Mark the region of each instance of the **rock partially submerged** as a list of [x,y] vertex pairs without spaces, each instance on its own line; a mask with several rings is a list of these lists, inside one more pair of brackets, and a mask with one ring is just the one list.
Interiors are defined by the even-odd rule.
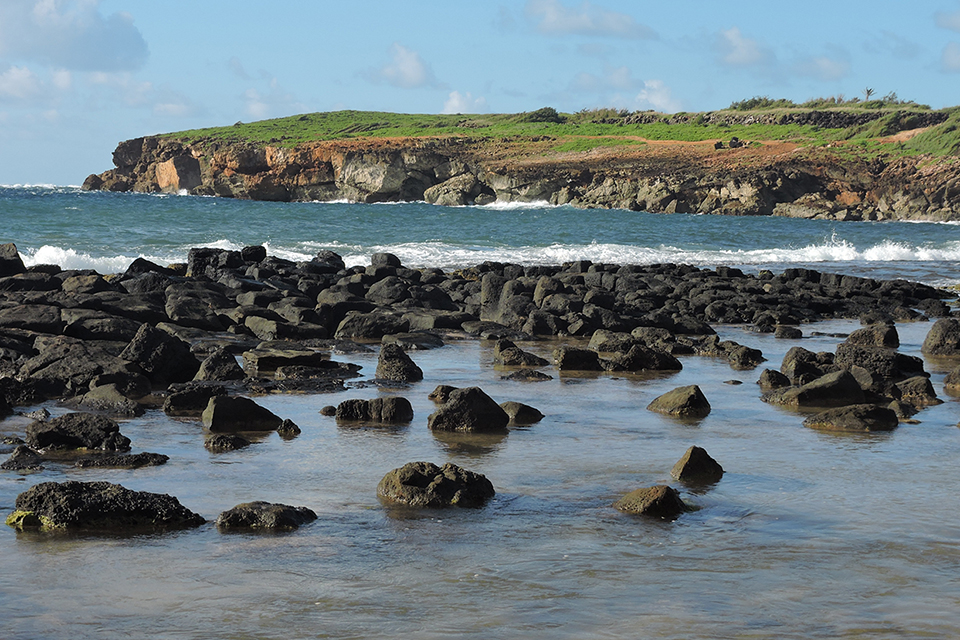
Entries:
[[890,431],[896,428],[899,422],[896,412],[889,408],[868,404],[860,404],[831,409],[817,414],[806,419],[803,424],[808,427],[820,430],[852,432],[863,432]]
[[706,417],[711,411],[710,405],[698,385],[690,385],[675,389],[654,399],[646,409],[659,413],[679,418],[692,419],[698,419]]
[[387,501],[414,507],[424,507],[435,508],[453,506],[476,508],[481,506],[496,494],[493,485],[485,476],[462,468],[451,463],[445,464],[441,467],[429,462],[411,462],[386,474],[377,486],[377,495]]
[[395,396],[375,398],[370,400],[354,399],[343,401],[336,408],[336,418],[338,422],[356,422],[380,424],[403,424],[408,423],[414,418],[414,413],[411,403],[406,398]]
[[236,434],[222,433],[218,433],[205,440],[204,447],[210,451],[216,453],[237,450],[245,447],[250,446],[251,442],[245,438]]
[[671,471],[671,476],[683,482],[695,484],[716,483],[722,478],[724,471],[721,465],[707,453],[705,449],[695,446],[691,446],[674,466]]
[[508,416],[510,420],[510,424],[521,426],[534,424],[543,419],[544,414],[537,409],[529,405],[513,401],[509,401],[500,404],[500,406]]
[[638,489],[627,494],[612,505],[620,511],[632,514],[650,516],[667,520],[674,520],[690,508],[685,504],[676,490],[666,485],[658,485],[651,487]]
[[506,412],[489,396],[478,387],[469,387],[450,391],[444,404],[428,417],[428,427],[432,430],[480,433],[504,432],[510,419]]
[[93,449],[108,451],[126,451],[130,449],[130,440],[120,433],[118,423],[104,416],[85,413],[70,413],[47,421],[35,421],[26,427],[26,444],[36,450]]
[[43,470],[43,459],[38,453],[27,446],[21,444],[16,447],[9,458],[0,465],[0,469],[16,471],[39,471]]
[[423,372],[398,344],[384,344],[380,351],[376,373],[378,379],[395,382],[416,382],[423,379]]
[[213,432],[260,431],[274,431],[284,423],[282,419],[249,398],[225,396],[216,396],[209,399],[207,406],[202,415],[203,425]]
[[76,461],[75,467],[80,468],[117,468],[134,469],[146,466],[157,466],[165,464],[169,461],[169,456],[162,454],[143,452],[136,454],[104,455],[93,457],[85,457]]
[[19,529],[109,530],[150,529],[178,529],[196,527],[206,522],[203,517],[186,509],[173,496],[130,490],[120,485],[103,482],[88,482],[68,481],[63,483],[49,482],[39,484],[18,495],[15,505],[16,511],[7,518],[7,524]]
[[216,526],[222,530],[252,529],[265,530],[292,530],[317,519],[316,513],[305,507],[298,507],[277,503],[270,503],[263,501],[255,501],[247,503],[243,503],[221,513],[216,520]]

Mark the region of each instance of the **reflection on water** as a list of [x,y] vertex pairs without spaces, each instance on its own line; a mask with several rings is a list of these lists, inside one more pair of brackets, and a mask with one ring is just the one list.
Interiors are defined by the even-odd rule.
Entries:
[[[736,372],[721,360],[688,356],[678,374],[644,379],[615,374],[560,378],[535,384],[507,381],[491,366],[490,345],[467,341],[412,355],[427,379],[402,391],[416,410],[412,424],[398,428],[344,427],[317,412],[352,393],[262,397],[258,402],[304,429],[292,442],[267,433],[254,446],[217,455],[205,451],[200,423],[151,414],[120,426],[135,448],[170,455],[168,465],[135,470],[77,469],[54,461],[36,475],[0,474],[0,509],[8,514],[18,493],[41,481],[108,480],[134,489],[169,493],[209,520],[239,503],[257,499],[310,507],[320,519],[283,536],[220,534],[211,523],[190,531],[134,536],[51,536],[0,530],[0,595],[4,604],[2,638],[151,637],[225,638],[362,637],[482,638],[953,637],[960,635],[960,523],[956,520],[960,446],[957,399],[942,394],[943,366],[927,367],[944,404],[926,409],[891,433],[846,436],[803,428],[804,415],[762,403],[756,381],[762,369]],[[376,485],[387,471],[414,460],[454,463],[488,476],[498,493],[483,509],[411,511],[387,507],[376,498]],[[425,418],[436,408],[426,397],[438,384],[479,385],[498,402],[515,399],[547,414],[538,424],[491,437],[429,431]],[[621,514],[610,505],[635,488],[663,483],[676,487],[695,510],[670,523]],[[713,407],[695,427],[645,410],[658,394],[697,383]],[[705,448],[727,471],[722,480],[709,487],[688,487],[670,478],[672,465],[694,444]],[[775,368],[789,347],[799,344],[812,351],[833,351],[840,339],[822,335],[797,342],[721,327],[722,336],[761,350]],[[899,325],[904,351],[916,350],[930,324]],[[817,328],[826,333],[849,333],[857,323],[833,322]],[[4,435],[22,431],[25,422],[17,418],[0,423]],[[373,372],[375,353],[347,357]],[[527,349],[549,354],[547,342]]]

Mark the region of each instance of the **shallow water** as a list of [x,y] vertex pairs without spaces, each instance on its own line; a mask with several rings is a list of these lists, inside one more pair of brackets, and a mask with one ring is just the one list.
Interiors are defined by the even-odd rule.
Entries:
[[[268,396],[257,401],[301,426],[303,434],[288,442],[271,433],[246,450],[221,454],[206,452],[199,422],[170,419],[158,412],[120,426],[137,450],[169,454],[168,465],[138,470],[80,470],[52,465],[39,474],[0,473],[0,511],[10,512],[17,494],[37,482],[69,479],[106,480],[139,490],[169,493],[210,520],[237,503],[258,499],[310,507],[320,518],[294,532],[276,535],[220,534],[211,523],[191,531],[139,536],[46,536],[0,529],[1,637],[318,638],[470,637],[589,638],[919,638],[960,636],[960,523],[957,519],[960,442],[958,402],[941,393],[948,362],[926,363],[944,404],[925,410],[890,434],[836,435],[803,428],[803,415],[763,404],[755,383],[761,369],[739,373],[720,360],[689,356],[678,374],[645,378],[607,374],[530,383],[504,381],[491,363],[493,343],[468,340],[412,355],[425,372],[425,380],[402,390],[352,389],[337,394]],[[374,489],[385,472],[414,460],[455,463],[490,477],[498,494],[484,509],[407,511],[381,505]],[[438,384],[479,385],[498,401],[524,401],[548,414],[542,422],[499,437],[435,436],[425,425],[433,406],[425,396]],[[417,416],[409,426],[395,428],[346,428],[317,412],[325,404],[395,392],[411,399]],[[624,492],[658,483],[675,485],[696,509],[671,523],[625,515],[610,507]],[[652,398],[676,386],[698,383],[714,409],[702,422],[680,422],[645,410]],[[691,444],[703,446],[727,471],[713,487],[690,492],[668,476],[673,465]],[[794,343],[815,351],[835,349],[840,337],[807,337],[798,343],[721,326],[722,336],[761,349],[774,368]],[[899,324],[903,352],[916,354],[930,323]],[[850,332],[858,323],[836,321],[803,327],[804,332]],[[376,354],[335,357],[360,364],[372,377]],[[22,433],[23,418],[0,421],[2,433]],[[524,345],[545,356],[553,344]]]

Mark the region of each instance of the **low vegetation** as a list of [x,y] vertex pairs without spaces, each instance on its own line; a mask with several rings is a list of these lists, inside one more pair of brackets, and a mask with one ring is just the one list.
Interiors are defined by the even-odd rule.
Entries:
[[[317,113],[166,134],[190,143],[211,142],[245,142],[290,147],[306,142],[368,138],[418,137],[454,137],[488,141],[554,140],[553,153],[582,152],[603,147],[636,146],[648,141],[679,141],[690,142],[739,139],[754,142],[789,141],[805,147],[829,147],[844,155],[902,156],[915,154],[960,155],[960,107],[933,112],[929,106],[899,99],[894,93],[872,100],[873,89],[864,89],[864,99],[839,96],[820,98],[797,104],[789,100],[756,97],[731,104],[728,109],[713,112],[664,114],[651,111],[635,112],[608,108],[585,110],[565,115],[550,106],[519,114],[450,114],[436,115],[349,111]],[[834,126],[838,123],[853,122],[850,126]],[[912,135],[895,136],[908,130]]]

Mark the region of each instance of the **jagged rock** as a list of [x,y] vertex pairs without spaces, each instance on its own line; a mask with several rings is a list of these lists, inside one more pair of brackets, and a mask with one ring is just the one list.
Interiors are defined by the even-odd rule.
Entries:
[[399,382],[416,382],[423,379],[423,372],[398,344],[384,344],[380,351],[376,373],[377,379]]
[[603,367],[601,362],[597,353],[591,350],[564,345],[554,350],[554,361],[559,371],[602,371]]
[[672,390],[656,398],[647,406],[648,410],[680,418],[697,419],[706,417],[710,412],[711,408],[709,403],[697,385],[689,385]]
[[274,372],[281,367],[299,366],[312,367],[320,367],[327,358],[325,354],[317,351],[293,346],[286,348],[273,346],[268,343],[262,343],[255,349],[247,351],[242,354],[244,364],[243,368],[249,375],[254,376],[262,375]]
[[812,381],[836,369],[833,365],[834,358],[833,354],[825,353],[814,353],[801,347],[793,347],[784,355],[780,370],[790,381],[794,385],[802,385]]
[[171,416],[190,417],[200,417],[209,404],[209,400],[214,397],[227,395],[226,389],[218,385],[198,383],[191,382],[180,385],[171,385],[171,392],[165,399],[162,409],[164,413]]
[[923,407],[942,404],[943,401],[938,398],[932,384],[928,378],[923,376],[917,376],[897,383],[896,387],[900,392],[900,401],[907,402],[916,407]]
[[428,399],[438,404],[443,404],[448,401],[450,392],[457,388],[449,385],[439,385],[428,395]]
[[396,344],[405,350],[427,350],[439,348],[444,346],[444,342],[442,338],[433,334],[422,332],[413,332],[388,335],[383,336],[382,341],[383,344]]
[[494,366],[501,366],[540,367],[547,366],[550,362],[536,355],[524,351],[518,347],[511,341],[507,339],[499,339],[494,346]]
[[387,397],[368,400],[354,399],[341,402],[336,408],[336,420],[341,421],[355,421],[384,424],[398,424],[410,422],[415,415],[411,403],[404,397]]
[[956,396],[960,396],[960,365],[949,372],[944,379],[944,389],[946,393]]
[[143,452],[136,454],[108,455],[93,457],[82,458],[76,461],[75,467],[82,468],[120,468],[133,469],[148,466],[159,466],[167,463],[170,457],[166,455],[154,453]]
[[206,408],[202,414],[203,425],[213,432],[262,431],[272,431],[281,426],[283,420],[268,410],[262,407],[252,400],[242,397],[216,396],[211,397]]
[[854,331],[849,335],[845,341],[847,343],[862,346],[882,347],[894,349],[900,347],[899,335],[894,325],[883,323],[876,323]]
[[960,356],[960,320],[953,318],[940,318],[931,328],[924,340],[921,350],[923,354],[933,356],[946,356],[951,357]]
[[625,495],[613,505],[616,509],[626,513],[656,517],[661,519],[672,520],[689,510],[677,491],[667,485],[657,485],[657,486],[639,489]]
[[9,458],[0,465],[0,469],[6,470],[23,471],[40,471],[44,469],[42,465],[43,460],[42,457],[29,447],[21,444],[16,447]]
[[508,416],[511,424],[522,426],[534,424],[543,419],[544,415],[537,409],[531,406],[521,403],[513,401],[509,401],[500,404],[500,406]]
[[509,416],[498,404],[478,387],[469,387],[450,391],[447,401],[428,417],[428,427],[433,430],[479,433],[504,431],[509,421]]
[[605,370],[613,371],[628,371],[632,372],[649,371],[679,371],[683,368],[681,362],[675,357],[669,353],[634,343],[625,354],[617,354],[612,358],[601,362]]
[[120,354],[120,358],[137,364],[148,378],[156,385],[164,387],[171,383],[191,381],[201,365],[196,357],[191,353],[189,345],[177,338],[157,328],[143,324],[134,338]]
[[532,369],[522,369],[505,376],[502,376],[501,379],[515,381],[536,382],[552,380],[554,378],[548,374]]
[[17,247],[12,243],[0,244],[0,278],[12,276],[26,272],[26,268],[19,254]]
[[762,355],[760,350],[741,345],[727,353],[727,358],[733,368],[737,370],[746,370],[753,369],[766,360]]
[[[607,352],[626,353],[635,345],[643,340],[628,333],[610,331],[603,329],[599,329],[593,333],[587,348],[603,353]],[[669,331],[665,333],[669,336]]]
[[220,452],[231,451],[243,448],[249,446],[251,442],[241,436],[233,434],[216,434],[204,441],[204,447],[212,452]]
[[139,374],[139,368],[117,357],[120,350],[116,344],[99,341],[84,342],[63,336],[42,336],[37,338],[34,344],[38,354],[23,362],[18,371],[18,377],[28,382],[34,392],[49,397],[73,396],[88,391],[93,379],[108,373],[127,374]]
[[761,374],[757,384],[760,386],[761,392],[765,393],[773,390],[791,386],[790,379],[779,371],[769,369],[765,369]]
[[216,526],[220,529],[250,529],[293,530],[302,525],[317,519],[316,513],[305,507],[294,507],[289,505],[259,501],[240,504],[227,511],[221,512],[216,521]]
[[47,421],[35,421],[26,427],[26,444],[35,450],[84,449],[100,449],[106,451],[126,451],[130,449],[130,440],[120,433],[118,423],[106,417],[87,413],[70,413]]
[[20,529],[76,529],[87,530],[160,529],[178,529],[196,527],[206,522],[203,517],[186,509],[173,496],[130,490],[120,485],[103,482],[86,482],[69,481],[64,483],[48,482],[39,484],[18,495],[15,503],[16,511],[7,518],[7,524]]
[[193,380],[200,381],[229,381],[242,380],[246,375],[233,355],[224,347],[218,347],[212,351],[201,363]]
[[900,353],[893,350],[881,347],[871,347],[844,343],[837,346],[835,362],[836,366],[849,368],[856,365],[885,380],[897,381],[912,377],[916,375],[927,375],[924,369],[924,364],[921,358]]
[[409,322],[403,320],[402,316],[391,312],[368,312],[350,311],[338,326],[334,336],[339,339],[346,339],[364,341],[382,340],[385,335],[409,332]]
[[302,432],[299,426],[290,419],[284,419],[279,427],[277,427],[277,432],[280,437],[286,440],[294,438],[301,434]]
[[708,454],[705,449],[695,446],[691,446],[674,466],[671,471],[671,476],[680,481],[691,483],[712,483],[719,482],[723,475],[724,471],[721,465]]
[[831,407],[860,404],[865,401],[864,393],[860,384],[851,372],[847,370],[841,370],[820,377],[802,386],[776,389],[764,395],[763,400],[772,404],[794,407]]
[[778,339],[787,339],[794,340],[803,338],[803,331],[796,327],[787,325],[776,325],[774,333],[774,337]]
[[858,432],[889,431],[897,427],[899,423],[897,415],[894,411],[888,408],[869,404],[858,404],[828,410],[817,414],[806,419],[803,424],[808,427],[820,430]]
[[378,484],[377,495],[385,500],[413,507],[432,508],[455,506],[473,508],[480,507],[496,493],[491,482],[484,476],[450,463],[445,464],[441,467],[429,462],[413,462],[388,472]]

